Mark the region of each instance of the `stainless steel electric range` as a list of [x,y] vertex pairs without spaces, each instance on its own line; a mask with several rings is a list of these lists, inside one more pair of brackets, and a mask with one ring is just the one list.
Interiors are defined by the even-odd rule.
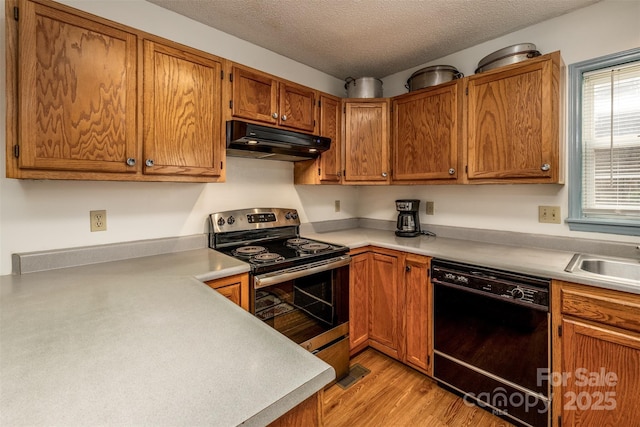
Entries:
[[349,369],[349,269],[350,257],[346,246],[306,238],[299,234],[300,219],[296,210],[283,208],[253,208],[210,214],[210,226],[209,247],[250,264],[250,310],[258,318],[333,366],[338,380],[346,375]]

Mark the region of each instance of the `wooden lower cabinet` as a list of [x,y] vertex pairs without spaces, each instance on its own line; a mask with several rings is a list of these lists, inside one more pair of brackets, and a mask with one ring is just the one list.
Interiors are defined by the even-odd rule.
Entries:
[[402,263],[400,258],[401,254],[393,251],[377,250],[371,254],[371,281],[369,291],[369,342],[370,346],[400,361],[402,353],[402,318],[404,298],[404,290],[401,285]]
[[405,331],[406,343],[403,361],[426,374],[433,375],[431,357],[433,351],[431,318],[432,308],[432,290],[429,278],[430,258],[425,256],[407,254],[405,262],[405,274],[404,278],[405,290]]
[[350,315],[349,330],[350,352],[352,355],[366,348],[369,344],[369,291],[371,272],[371,255],[368,251],[360,253],[351,251],[352,258],[350,268],[349,311]]
[[554,348],[554,357],[559,358],[554,364],[554,395],[561,397],[554,400],[554,414],[553,421],[555,426],[640,426],[640,407],[637,402],[640,391],[640,296],[626,293],[561,282],[556,282],[557,289],[555,293],[560,319],[555,323],[554,340],[559,348]]
[[244,272],[243,274],[235,275],[215,280],[207,281],[205,283],[236,304],[248,311],[249,309],[249,289],[248,274]]
[[323,391],[321,390],[298,405],[285,414],[268,425],[268,427],[290,427],[295,426],[318,427],[323,425],[323,413],[322,411]]
[[432,375],[432,337],[430,321],[432,314],[432,295],[429,277],[430,257],[412,254],[375,247],[369,247],[351,252],[352,258],[350,274],[350,347],[352,355],[370,346],[428,375]]

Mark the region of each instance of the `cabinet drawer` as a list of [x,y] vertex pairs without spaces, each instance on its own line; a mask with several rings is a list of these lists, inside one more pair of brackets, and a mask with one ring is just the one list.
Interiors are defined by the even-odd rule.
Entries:
[[563,314],[569,315],[633,331],[640,332],[640,295],[631,294],[615,291],[563,283],[561,293],[561,310]]

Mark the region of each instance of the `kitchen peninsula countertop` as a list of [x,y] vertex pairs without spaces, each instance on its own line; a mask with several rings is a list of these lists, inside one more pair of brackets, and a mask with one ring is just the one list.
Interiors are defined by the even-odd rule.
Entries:
[[208,249],[203,249],[34,273],[0,277],[0,425],[67,425],[209,425],[213,426],[266,425],[321,389],[335,377],[334,369],[200,282],[248,271],[248,265]]

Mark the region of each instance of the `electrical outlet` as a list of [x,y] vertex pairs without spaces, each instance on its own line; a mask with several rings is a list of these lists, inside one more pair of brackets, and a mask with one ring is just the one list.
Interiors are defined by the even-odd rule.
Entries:
[[336,212],[340,212],[341,208],[341,204],[340,200],[335,200],[334,205],[334,211]]
[[434,202],[432,201],[427,201],[426,204],[426,215],[434,215]]
[[94,211],[90,211],[90,226],[91,232],[102,231],[107,231],[107,225],[106,210],[96,210]]
[[539,223],[550,223],[559,224],[561,223],[560,210],[560,206],[539,206]]

